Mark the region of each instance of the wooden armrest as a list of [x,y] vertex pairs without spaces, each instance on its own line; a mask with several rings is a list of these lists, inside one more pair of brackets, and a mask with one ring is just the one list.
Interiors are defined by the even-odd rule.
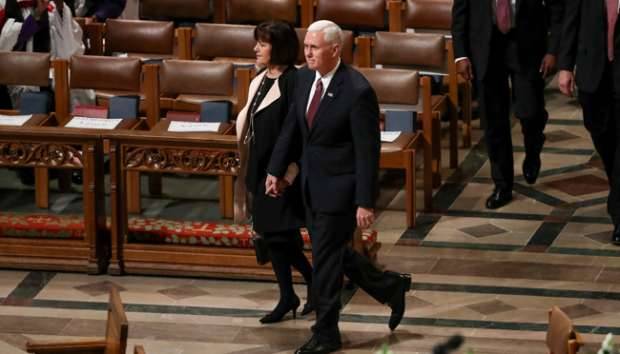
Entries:
[[26,345],[26,351],[30,353],[51,354],[67,354],[71,353],[80,354],[100,354],[104,353],[106,346],[106,340],[96,340],[94,341],[79,341],[69,342],[47,343],[34,343],[28,342]]

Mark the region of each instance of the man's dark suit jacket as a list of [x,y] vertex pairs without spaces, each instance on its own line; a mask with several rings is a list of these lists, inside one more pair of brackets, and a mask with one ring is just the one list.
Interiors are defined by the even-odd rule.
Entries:
[[[560,45],[563,10],[565,0],[516,0],[515,26],[513,30],[518,46],[520,68],[522,72],[533,75],[539,75],[538,71],[544,54],[557,54]],[[482,80],[486,74],[491,46],[491,39],[494,28],[494,0],[454,0],[452,16],[452,29],[455,57],[467,57],[471,59],[475,71],[474,75],[478,80]]]
[[[274,149],[268,169],[269,173],[277,177],[283,177],[289,162],[298,161],[301,171],[301,180],[305,204],[314,212],[331,213],[342,213],[354,211],[356,207],[374,208],[378,190],[378,176],[380,145],[379,118],[379,109],[375,92],[365,78],[359,72],[342,63],[335,73],[326,90],[310,130],[306,122],[306,110],[310,91],[315,79],[315,71],[304,68],[298,71],[294,100],[285,122],[285,126]],[[301,156],[292,156],[293,144],[302,144]]]
[[[576,64],[578,68],[576,75],[576,83],[580,90],[591,93],[595,92],[598,87],[605,69],[607,60],[607,29],[606,6],[605,0],[566,0],[566,7],[561,46],[558,61],[559,70],[573,70]],[[615,37],[616,43],[615,48],[619,47],[620,38],[617,28]]]

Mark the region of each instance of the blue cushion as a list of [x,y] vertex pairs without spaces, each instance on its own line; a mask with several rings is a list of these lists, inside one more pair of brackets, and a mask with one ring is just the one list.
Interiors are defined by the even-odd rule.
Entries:
[[416,129],[416,125],[417,113],[412,111],[391,111],[387,110],[389,111],[385,111],[385,131],[391,131],[414,132]]
[[20,101],[20,114],[28,115],[31,114],[47,114],[51,111],[52,103],[52,98],[50,92],[43,91],[41,92],[26,92],[22,93]]
[[115,96],[110,98],[109,105],[108,118],[138,118],[139,112],[139,104],[140,100],[139,96]]
[[201,103],[200,118],[200,122],[227,122],[229,119],[231,108],[231,103],[227,101],[210,101]]

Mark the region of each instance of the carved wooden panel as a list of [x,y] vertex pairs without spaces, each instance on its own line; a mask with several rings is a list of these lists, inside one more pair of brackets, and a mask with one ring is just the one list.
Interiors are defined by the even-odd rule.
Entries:
[[83,168],[83,158],[82,147],[67,144],[57,143],[38,143],[30,142],[26,143],[16,142],[0,141],[0,165],[31,166],[68,167]]
[[123,153],[124,158],[123,165],[126,169],[141,170],[152,170],[163,172],[186,172],[210,174],[220,174],[224,173],[233,174],[237,174],[239,166],[239,159],[237,151],[231,151],[211,149],[179,148],[140,147],[124,146]]

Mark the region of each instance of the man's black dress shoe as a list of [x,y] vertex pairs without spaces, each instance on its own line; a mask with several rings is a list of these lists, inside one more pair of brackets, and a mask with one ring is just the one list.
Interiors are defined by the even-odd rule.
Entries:
[[616,224],[615,225],[614,230],[612,236],[612,242],[615,246],[616,245],[620,246],[620,223]]
[[320,342],[316,336],[311,336],[310,340],[296,350],[294,354],[326,354],[334,352],[339,350],[343,347],[340,342]]
[[486,208],[491,209],[496,209],[501,207],[509,203],[512,199],[512,191],[498,188],[496,188],[486,201]]
[[408,274],[398,274],[399,279],[399,283],[397,289],[388,302],[388,304],[392,310],[389,321],[388,325],[389,325],[390,330],[394,331],[398,325],[399,325],[403,318],[406,305],[406,293],[410,290],[411,286],[411,276]]
[[541,165],[540,155],[533,156],[531,157],[526,155],[526,157],[523,162],[522,168],[523,172],[523,176],[528,184],[534,184],[538,177],[540,171]]

